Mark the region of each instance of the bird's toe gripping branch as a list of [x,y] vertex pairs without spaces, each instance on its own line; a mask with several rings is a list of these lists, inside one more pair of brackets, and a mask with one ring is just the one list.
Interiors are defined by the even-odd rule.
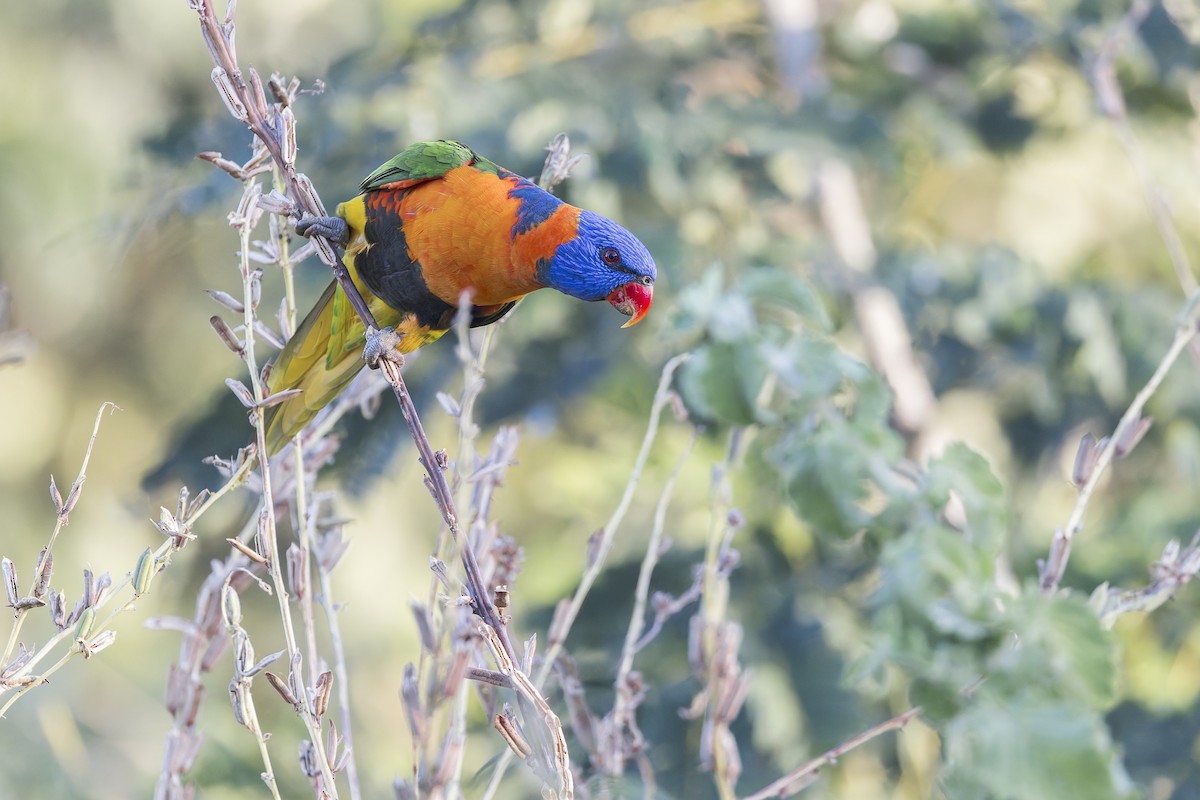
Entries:
[[403,337],[390,326],[381,330],[368,329],[363,353],[363,357],[368,367],[372,369],[379,369],[383,360],[390,361],[398,366],[404,366],[404,357],[398,349]]
[[321,236],[329,240],[337,246],[343,248],[347,245],[349,238],[349,230],[346,221],[339,217],[333,216],[307,216],[294,223],[297,233],[306,237]]

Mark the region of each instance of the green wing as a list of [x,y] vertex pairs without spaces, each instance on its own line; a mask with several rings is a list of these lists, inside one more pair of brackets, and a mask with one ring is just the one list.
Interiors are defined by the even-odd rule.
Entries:
[[481,170],[497,174],[500,168],[496,164],[477,154],[464,144],[449,140],[414,143],[370,174],[361,184],[361,191],[365,193],[385,188],[399,189],[442,176],[451,170],[464,165],[472,165]]

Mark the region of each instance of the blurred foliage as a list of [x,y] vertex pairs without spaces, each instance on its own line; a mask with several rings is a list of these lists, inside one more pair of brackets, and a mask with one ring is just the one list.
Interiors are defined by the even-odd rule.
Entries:
[[[741,658],[756,674],[735,729],[746,765],[738,788],[747,794],[867,726],[921,703],[923,720],[847,756],[806,793],[809,797],[1200,797],[1193,752],[1200,734],[1200,598],[1188,591],[1154,615],[1128,617],[1106,632],[1082,599],[1102,582],[1138,587],[1167,542],[1196,530],[1200,407],[1194,362],[1180,364],[1148,406],[1156,421],[1145,441],[1100,485],[1059,597],[1038,593],[1036,566],[1075,500],[1067,475],[1081,433],[1106,434],[1166,350],[1183,299],[1138,178],[1112,122],[1097,112],[1088,71],[1129,6],[1115,0],[866,0],[815,4],[797,0],[423,0],[405,3],[311,1],[238,7],[241,61],[327,84],[299,105],[301,160],[328,204],[349,196],[366,173],[412,140],[455,137],[520,173],[536,173],[546,141],[562,129],[592,158],[561,190],[567,200],[623,221],[645,240],[661,265],[655,313],[635,330],[619,331],[610,310],[534,295],[502,326],[481,411],[487,424],[519,423],[523,444],[495,513],[527,550],[513,617],[520,639],[542,630],[583,563],[586,538],[616,503],[642,432],[659,365],[677,351],[695,350],[677,386],[705,437],[682,474],[656,588],[682,591],[708,530],[709,478],[728,426],[749,426],[753,441],[734,496],[746,518],[729,615],[747,629]],[[192,159],[202,149],[242,158],[248,137],[220,106],[192,11],[164,0],[54,0],[21,4],[0,31],[0,61],[15,78],[0,85],[0,212],[7,223],[0,278],[12,294],[13,320],[36,344],[24,365],[0,367],[0,551],[30,566],[53,524],[46,477],[73,475],[99,402],[111,399],[125,410],[104,424],[84,496],[58,549],[55,583],[75,592],[83,566],[123,574],[158,533],[145,521],[185,483],[216,482],[198,459],[231,448],[248,433],[241,410],[214,411],[237,364],[209,331],[206,289],[235,287],[234,237],[223,221],[238,192],[226,176]],[[143,797],[156,775],[168,719],[160,699],[176,639],[138,628],[135,617],[189,612],[207,561],[244,522],[234,500],[119,630],[118,644],[20,702],[0,726],[0,792],[29,797]],[[438,523],[393,410],[366,425],[352,420],[336,478],[356,542],[336,577],[350,653],[359,754],[370,796],[382,796],[408,753],[396,686],[417,637],[402,607],[426,586],[425,557]],[[1188,254],[1198,253],[1196,97],[1200,16],[1188,2],[1152,2],[1115,64],[1145,169],[1168,202]],[[595,710],[607,708],[637,563],[658,491],[689,434],[683,421],[664,432],[615,553],[569,641]],[[698,727],[677,716],[692,694],[681,617],[638,657],[650,691],[640,716],[663,797],[714,797],[711,779],[696,768]],[[933,422],[915,438],[893,425],[891,389],[868,362],[852,299],[869,282],[895,294],[938,401]],[[205,797],[262,797],[253,746],[222,704],[223,682],[215,680],[201,727],[209,734],[194,777]],[[823,214],[820,175],[832,160],[851,166],[872,234],[873,270],[850,269]],[[458,377],[449,346],[427,349],[409,368],[437,445],[454,434],[430,397]],[[271,727],[285,762],[298,735],[290,713],[272,707]],[[467,770],[481,769],[501,745],[480,719]],[[314,299],[329,277],[316,262],[301,269],[303,290]],[[266,603],[256,613],[267,653],[273,616]],[[307,796],[295,772],[285,767],[287,796]]]

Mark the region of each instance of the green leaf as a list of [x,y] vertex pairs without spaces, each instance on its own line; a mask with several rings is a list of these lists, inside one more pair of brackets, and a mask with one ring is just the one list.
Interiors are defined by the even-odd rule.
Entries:
[[818,533],[843,537],[854,533],[867,524],[871,516],[860,506],[867,496],[868,452],[864,442],[850,434],[850,428],[841,420],[836,420],[826,426],[815,429],[797,426],[790,431],[769,455],[785,478],[789,498],[797,514],[814,526]]
[[758,420],[757,400],[767,373],[766,368],[754,347],[745,345],[715,344],[700,347],[680,370],[677,380],[677,387],[685,404],[693,415],[705,421],[739,425],[749,424]]
[[1118,700],[1120,656],[1116,637],[1104,628],[1101,621],[1083,597],[1071,595],[1044,596],[1033,587],[1009,608],[1008,624],[1015,637],[1014,643],[995,652],[988,665],[989,679],[997,688],[1009,687],[1013,690],[1041,688],[1047,696],[1073,699],[1097,711],[1107,710]]
[[[778,377],[782,386],[795,394],[796,399],[810,402],[826,400],[840,389],[846,382],[848,373],[855,374],[862,365],[840,351],[828,340],[790,334],[784,341],[778,341],[778,337],[766,337],[758,344],[763,360]],[[811,410],[806,408],[800,411],[804,413]]]
[[955,443],[946,448],[940,457],[930,462],[925,480],[926,496],[936,510],[941,511],[954,493],[961,502],[966,515],[966,534],[993,555],[999,553],[1004,543],[1007,532],[1007,507],[1004,489],[984,458],[962,443]]
[[1118,759],[1104,723],[1097,713],[1070,702],[1047,702],[1044,698],[1026,696],[1003,700],[978,695],[975,702],[946,726],[942,733],[946,751],[945,796],[961,800],[976,798],[992,800],[1063,800],[1070,797],[1091,800],[1119,800],[1132,796],[1130,781]]
[[686,335],[702,334],[713,341],[732,342],[746,339],[756,334],[757,322],[753,308],[745,296],[726,287],[722,271],[714,266],[706,271],[701,279],[690,284],[680,293],[674,319],[676,329]]
[[876,603],[899,603],[911,620],[928,627],[936,636],[958,642],[975,642],[999,635],[999,624],[1003,618],[996,606],[993,557],[972,544],[959,533],[939,526],[932,526],[905,535],[887,544],[881,557],[882,575]]
[[758,268],[744,274],[736,285],[736,289],[745,294],[753,303],[778,306],[795,312],[822,332],[831,329],[832,323],[823,303],[811,289],[808,283],[795,274],[774,268]]

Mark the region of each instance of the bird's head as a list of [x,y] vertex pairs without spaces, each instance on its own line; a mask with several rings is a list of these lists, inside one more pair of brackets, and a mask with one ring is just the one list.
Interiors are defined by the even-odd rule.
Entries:
[[542,265],[538,276],[544,284],[571,296],[587,301],[606,300],[618,310],[630,318],[623,327],[633,326],[643,318],[651,306],[654,284],[657,274],[655,263],[644,245],[630,232],[608,219],[587,211],[581,211],[575,238],[559,246],[550,260]]

